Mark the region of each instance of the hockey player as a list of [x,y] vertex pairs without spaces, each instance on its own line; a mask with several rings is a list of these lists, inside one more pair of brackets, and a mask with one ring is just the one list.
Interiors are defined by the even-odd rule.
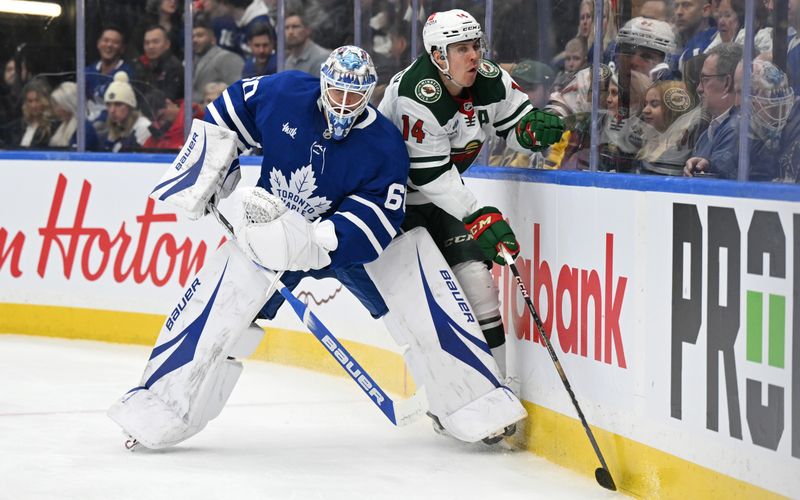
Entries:
[[[150,449],[171,446],[195,434],[221,411],[243,367],[235,358],[251,355],[264,333],[259,327],[248,327],[256,316],[273,318],[284,299],[277,293],[264,305],[273,284],[257,266],[284,272],[282,282],[292,290],[303,276],[339,278],[376,318],[386,313],[386,306],[361,265],[376,259],[398,231],[404,215],[404,202],[409,165],[407,153],[397,128],[368,104],[378,78],[369,54],[358,47],[346,46],[334,50],[321,68],[320,78],[294,71],[246,79],[234,83],[206,108],[206,122],[195,121],[187,142],[162,183],[151,196],[183,207],[190,219],[204,216],[208,199],[224,197],[232,192],[240,177],[237,156],[247,148],[263,148],[264,155],[258,187],[236,190],[242,206],[236,226],[237,243],[227,242],[205,265],[166,321],[140,383],[109,410],[109,415],[134,439]],[[211,164],[221,165],[220,182],[187,205],[175,200],[201,185],[206,171]]]
[[480,205],[473,193],[465,186],[460,176],[474,161],[491,133],[504,138],[509,147],[520,152],[540,151],[560,139],[564,126],[557,116],[534,108],[506,71],[483,57],[482,27],[468,12],[456,9],[432,14],[423,28],[423,40],[426,53],[392,79],[378,108],[402,131],[411,162],[406,218],[402,226],[405,231],[420,226],[428,230],[463,288],[501,372],[505,375],[505,336],[499,306],[498,291],[489,272],[492,261],[502,265],[504,261],[498,250],[502,244],[515,256],[519,253],[519,245],[513,232],[498,208]]

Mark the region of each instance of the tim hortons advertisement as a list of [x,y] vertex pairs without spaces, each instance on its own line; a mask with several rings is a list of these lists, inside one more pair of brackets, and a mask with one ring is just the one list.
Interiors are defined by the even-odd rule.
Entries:
[[[164,204],[147,197],[169,164],[60,161],[33,161],[9,160],[0,162],[0,302],[101,309],[166,315],[207,259],[227,239],[216,221],[209,216],[192,222]],[[360,341],[389,349],[397,349],[380,323],[374,322],[353,296],[335,280],[304,280],[294,292],[299,298],[314,306],[319,316],[343,338]],[[273,325],[304,332],[304,326],[284,307]],[[257,167],[244,167],[242,184],[254,184],[258,174]],[[219,204],[223,213],[230,209],[226,200]]]

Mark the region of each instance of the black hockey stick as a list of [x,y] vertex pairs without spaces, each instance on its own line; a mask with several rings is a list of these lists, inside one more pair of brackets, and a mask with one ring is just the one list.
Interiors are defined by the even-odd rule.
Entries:
[[506,248],[501,245],[501,250],[505,260],[514,275],[516,281],[520,291],[534,319],[535,323],[561,379],[571,399],[586,433],[597,456],[602,466],[595,470],[595,477],[598,483],[603,487],[616,492],[616,487],[607,465],[593,434],[588,424],[571,387],[561,364],[558,359],[550,341],[545,333],[543,325],[536,311],[529,294],[524,284],[512,257]]

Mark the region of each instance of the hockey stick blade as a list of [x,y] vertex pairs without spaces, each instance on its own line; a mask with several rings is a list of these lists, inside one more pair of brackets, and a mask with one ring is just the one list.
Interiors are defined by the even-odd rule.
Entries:
[[[296,297],[280,280],[278,276],[273,279],[273,286],[277,285],[279,292],[314,336],[336,360],[345,371],[394,425],[399,426],[405,426],[415,421],[427,411],[427,399],[423,386],[408,399],[395,401],[390,397],[383,390],[310,309],[307,305]],[[209,203],[209,210],[226,230],[230,239],[238,244],[232,226],[214,204]],[[256,263],[265,273],[275,275],[274,271],[265,268]]]
[[507,264],[511,270],[520,291],[533,317],[535,323],[564,386],[568,393],[598,459],[603,467],[595,469],[595,478],[599,485],[609,490],[616,491],[616,486],[594,436],[589,426],[555,352],[549,338],[545,333],[543,325],[527,291],[513,258],[505,247],[500,244],[500,249]]

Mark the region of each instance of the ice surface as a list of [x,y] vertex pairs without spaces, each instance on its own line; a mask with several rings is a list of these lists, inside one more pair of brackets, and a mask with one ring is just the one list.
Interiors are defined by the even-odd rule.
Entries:
[[104,413],[119,396],[137,384],[150,349],[143,347],[0,334],[0,499],[257,499],[479,499],[483,500],[591,498],[622,498],[601,488],[591,479],[554,465],[528,452],[476,444],[462,444],[434,433],[427,418],[405,428],[394,428],[350,380],[269,363],[246,361],[244,372],[222,415],[196,436],[172,449],[132,453],[123,449],[123,433]]

